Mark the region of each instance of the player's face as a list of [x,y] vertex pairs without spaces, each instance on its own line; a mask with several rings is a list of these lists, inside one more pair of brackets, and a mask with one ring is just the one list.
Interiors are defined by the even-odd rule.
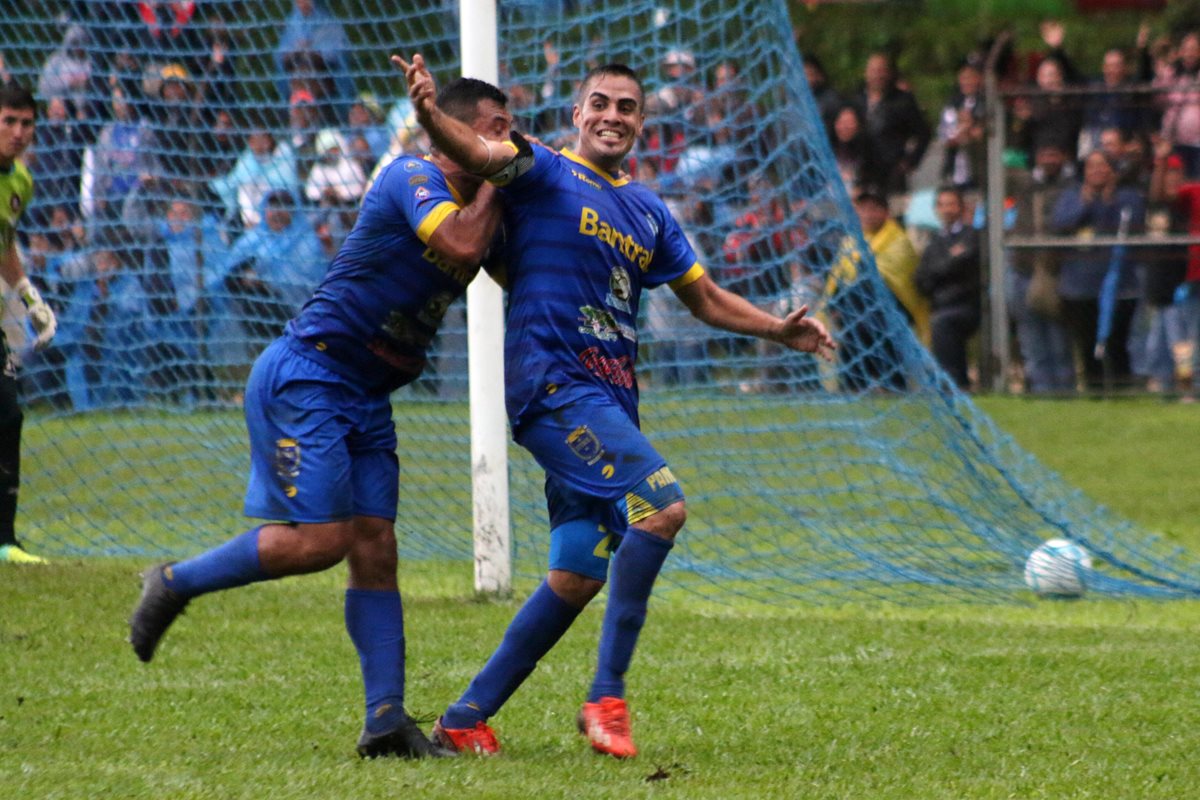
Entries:
[[578,146],[579,155],[608,170],[615,171],[633,147],[643,128],[644,120],[641,94],[637,83],[628,77],[617,75],[601,75],[585,88],[583,102],[573,108],[573,123],[579,129]]
[[0,165],[8,166],[23,153],[33,140],[35,124],[35,115],[33,109],[17,109],[6,107],[0,107]]
[[511,131],[512,116],[504,107],[492,100],[484,99],[477,102],[475,118],[470,122],[472,130],[486,139],[496,141],[507,140]]

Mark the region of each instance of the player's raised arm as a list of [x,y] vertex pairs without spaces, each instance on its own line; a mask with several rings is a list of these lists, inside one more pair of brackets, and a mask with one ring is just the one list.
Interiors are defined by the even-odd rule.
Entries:
[[513,161],[518,151],[518,146],[508,141],[492,141],[477,133],[464,123],[444,113],[436,104],[437,88],[421,54],[414,54],[411,64],[396,54],[391,57],[392,63],[404,71],[409,93],[418,121],[429,134],[433,145],[450,159],[469,172],[491,178]]
[[676,294],[697,318],[712,326],[740,334],[750,335],[777,342],[795,350],[814,353],[827,360],[831,360],[836,344],[821,321],[807,316],[808,308],[804,306],[781,319],[758,308],[741,296],[720,287],[705,273],[698,279],[676,289]]

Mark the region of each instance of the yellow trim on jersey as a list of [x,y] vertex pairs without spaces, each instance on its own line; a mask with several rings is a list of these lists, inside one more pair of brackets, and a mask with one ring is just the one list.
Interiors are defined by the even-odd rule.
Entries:
[[429,240],[435,231],[449,215],[456,211],[460,210],[460,206],[450,201],[443,201],[436,206],[424,218],[416,230],[417,235],[423,243],[429,244]]
[[595,173],[609,183],[612,187],[619,187],[624,186],[631,182],[631,178],[627,176],[614,179],[609,173],[583,157],[564,147],[560,152],[565,157],[587,168]]
[[676,291],[694,282],[706,273],[704,269],[697,261],[688,271],[681,276],[669,282],[670,288]]
[[461,208],[467,205],[450,180],[446,177],[444,172],[440,168],[433,160],[431,156],[427,154],[421,157],[423,160],[428,162],[441,173],[449,191],[454,199]]

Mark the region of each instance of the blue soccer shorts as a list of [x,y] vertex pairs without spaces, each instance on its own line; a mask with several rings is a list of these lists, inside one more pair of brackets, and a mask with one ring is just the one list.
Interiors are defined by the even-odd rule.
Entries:
[[548,475],[545,486],[551,529],[549,569],[575,572],[598,580],[606,580],[610,556],[628,527],[684,499],[684,494],[666,463],[623,409],[613,403],[587,400],[551,411],[524,422],[517,436],[517,443],[529,450]]
[[244,506],[246,516],[293,523],[317,523],[345,520],[357,515],[394,519],[397,510],[399,470],[396,449],[397,442],[388,394],[363,394],[337,374],[291,350],[282,338],[269,345],[256,361],[248,380],[244,406],[250,441],[251,468]]

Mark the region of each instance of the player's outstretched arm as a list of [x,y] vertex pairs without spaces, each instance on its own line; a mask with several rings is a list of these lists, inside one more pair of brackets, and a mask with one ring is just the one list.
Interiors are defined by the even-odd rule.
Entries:
[[807,316],[808,307],[804,306],[781,319],[758,308],[741,296],[721,288],[707,274],[675,291],[677,295],[695,317],[714,327],[740,334],[749,335],[777,342],[795,350],[814,353],[827,360],[831,360],[836,344],[820,321]]
[[437,88],[421,54],[414,54],[411,63],[396,54],[390,58],[393,64],[404,71],[409,93],[418,121],[428,133],[435,147],[462,168],[476,175],[491,176],[507,166],[517,154],[512,143],[486,140],[465,123],[442,112],[436,105]]

